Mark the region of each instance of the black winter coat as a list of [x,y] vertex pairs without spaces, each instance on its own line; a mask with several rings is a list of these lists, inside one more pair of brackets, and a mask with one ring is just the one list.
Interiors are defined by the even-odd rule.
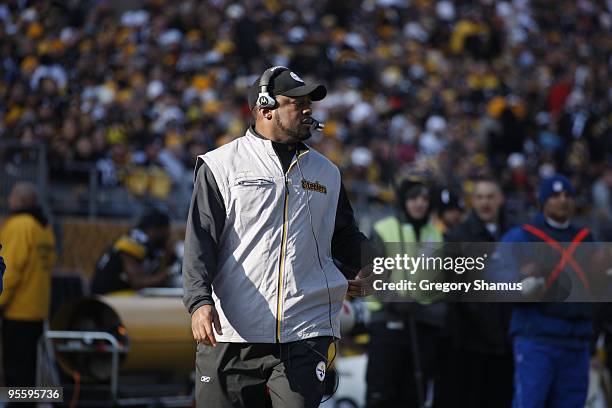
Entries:
[[[447,319],[447,325],[452,346],[456,349],[493,354],[503,354],[509,352],[510,346],[508,331],[511,314],[511,305],[503,303],[465,302],[458,298],[455,302],[449,303]],[[461,256],[483,256],[483,250],[492,250],[492,245],[480,246],[473,243],[482,242],[496,243],[502,235],[511,227],[504,216],[500,217],[496,237],[491,234],[473,210],[466,220],[450,232],[447,237],[448,242],[464,243],[453,250],[461,250]]]

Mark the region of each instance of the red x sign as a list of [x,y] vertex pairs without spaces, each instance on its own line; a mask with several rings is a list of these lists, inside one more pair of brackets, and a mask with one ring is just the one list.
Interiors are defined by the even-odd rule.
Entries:
[[586,289],[590,294],[590,285],[582,268],[575,260],[572,256],[579,244],[589,235],[589,229],[582,229],[573,239],[569,247],[565,250],[560,244],[560,243],[552,238],[543,231],[531,225],[525,224],[522,228],[541,239],[561,254],[561,258],[549,276],[546,283],[547,291],[556,280],[563,269],[569,263],[573,268]]

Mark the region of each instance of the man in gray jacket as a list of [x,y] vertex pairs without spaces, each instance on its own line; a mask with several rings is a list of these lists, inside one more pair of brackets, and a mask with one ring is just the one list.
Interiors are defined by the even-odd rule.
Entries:
[[[333,343],[340,333],[338,317],[345,294],[363,296],[369,294],[371,278],[364,272],[361,251],[366,242],[365,236],[359,232],[337,167],[321,154],[303,143],[318,123],[312,118],[311,102],[323,99],[327,89],[321,85],[307,85],[297,74],[285,67],[272,67],[264,72],[249,91],[249,105],[256,121],[244,136],[198,158],[195,173],[195,184],[187,224],[183,270],[185,306],[192,315],[192,332],[198,344],[196,363],[196,397],[198,406],[230,407],[265,406],[271,402],[274,407],[315,407],[320,403]],[[334,264],[334,258],[347,267],[342,273]]]

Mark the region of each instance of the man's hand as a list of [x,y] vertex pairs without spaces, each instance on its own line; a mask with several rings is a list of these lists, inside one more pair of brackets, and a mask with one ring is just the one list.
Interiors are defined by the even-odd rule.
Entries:
[[361,269],[357,274],[356,279],[348,281],[349,285],[347,293],[349,296],[356,297],[364,297],[372,294],[374,290],[373,289],[373,283],[377,276],[372,272],[372,265],[368,265]]
[[546,290],[546,280],[542,277],[529,276],[521,280],[522,286],[521,292],[523,296],[534,300],[538,299],[545,294]]
[[223,335],[218,314],[213,305],[203,305],[196,310],[192,315],[192,332],[195,340],[199,343],[216,347],[217,344],[213,330],[213,326],[218,335]]

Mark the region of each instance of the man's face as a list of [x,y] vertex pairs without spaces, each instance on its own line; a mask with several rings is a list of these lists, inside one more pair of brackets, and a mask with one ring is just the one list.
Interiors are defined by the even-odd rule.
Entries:
[[575,206],[575,201],[573,197],[565,191],[562,191],[557,193],[553,193],[547,200],[544,205],[543,212],[546,217],[558,222],[563,223],[570,219],[574,212]]
[[472,199],[472,205],[476,214],[480,220],[486,223],[496,222],[498,218],[500,208],[503,203],[503,195],[498,185],[492,182],[484,182],[483,181],[475,183]]
[[279,95],[275,98],[280,106],[273,110],[275,130],[280,142],[289,143],[296,143],[308,139],[311,134],[311,124],[304,122],[309,120],[312,113],[310,96],[292,97]]

